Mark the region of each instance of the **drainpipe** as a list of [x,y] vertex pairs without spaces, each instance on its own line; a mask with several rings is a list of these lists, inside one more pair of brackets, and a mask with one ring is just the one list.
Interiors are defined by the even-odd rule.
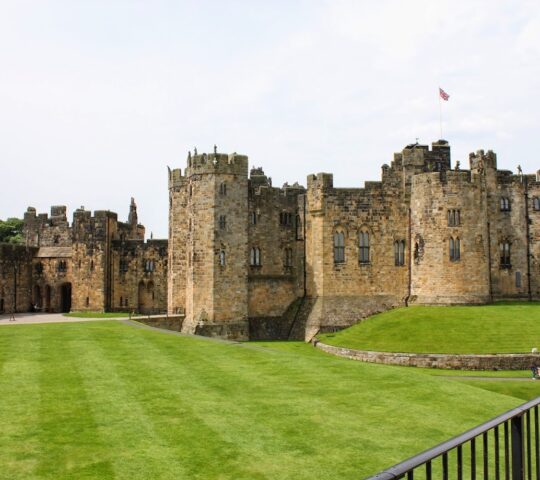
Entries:
[[493,302],[492,278],[492,268],[491,245],[491,238],[490,227],[490,223],[488,220],[487,225],[487,240],[488,246],[487,244],[488,262],[488,271],[489,293],[489,298],[490,302]]

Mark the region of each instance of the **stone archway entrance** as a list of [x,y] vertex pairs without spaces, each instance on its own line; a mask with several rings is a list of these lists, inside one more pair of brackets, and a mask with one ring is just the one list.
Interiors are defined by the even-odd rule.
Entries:
[[65,313],[70,312],[71,308],[71,283],[66,283],[60,286],[60,302],[61,312]]
[[44,303],[44,311],[49,312],[51,311],[51,287],[48,285],[47,284],[45,288]]
[[138,289],[138,309],[139,313],[150,314],[154,313],[154,284],[151,280],[146,286],[143,281],[140,281]]
[[32,306],[36,311],[40,311],[41,310],[43,305],[42,306],[43,301],[41,293],[41,289],[39,285],[35,285],[34,288],[33,293]]

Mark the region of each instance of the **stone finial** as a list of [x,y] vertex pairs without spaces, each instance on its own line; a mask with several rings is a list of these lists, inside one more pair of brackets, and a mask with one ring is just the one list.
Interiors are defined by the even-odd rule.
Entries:
[[517,167],[518,175],[522,175],[523,173],[521,165],[518,165]]
[[197,153],[197,149],[198,148],[194,147],[194,154],[196,157]]
[[191,151],[188,151],[188,160],[191,161],[192,155],[191,156]]
[[217,146],[218,145],[214,144],[214,153],[216,156],[217,152]]
[[460,161],[457,161],[455,166],[455,170],[458,171],[460,171]]

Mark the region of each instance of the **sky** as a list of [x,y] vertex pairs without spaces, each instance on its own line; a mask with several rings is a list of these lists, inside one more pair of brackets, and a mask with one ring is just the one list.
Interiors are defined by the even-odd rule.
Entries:
[[[540,169],[537,144],[540,138],[540,2],[536,0],[428,0],[328,0],[221,0],[217,1],[113,0],[0,0],[0,218],[21,217],[29,205],[48,213],[51,205],[67,205],[69,220],[75,208],[116,211],[123,222],[127,219],[130,197],[136,197],[140,221],[155,238],[167,237],[167,166],[184,169],[188,150],[211,152],[215,143],[221,153],[238,152],[249,156],[251,166],[262,166],[276,186],[297,181],[305,185],[309,173],[332,172],[336,187],[361,187],[366,180],[380,180],[381,164],[391,162],[393,153],[416,141],[427,144],[440,138],[440,109],[442,105],[443,136],[452,145],[452,159],[467,169],[469,151],[493,149],[498,155],[498,168],[516,171],[518,163],[527,174]],[[441,104],[438,96],[439,85],[451,96]]]

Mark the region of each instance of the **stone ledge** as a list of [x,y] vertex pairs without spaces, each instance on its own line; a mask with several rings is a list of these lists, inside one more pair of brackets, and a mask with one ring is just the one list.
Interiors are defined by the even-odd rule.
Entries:
[[429,368],[464,370],[527,370],[534,364],[540,365],[540,354],[485,354],[481,355],[463,354],[424,354],[364,351],[328,345],[314,339],[312,343],[317,348],[334,355],[346,358],[372,363]]

